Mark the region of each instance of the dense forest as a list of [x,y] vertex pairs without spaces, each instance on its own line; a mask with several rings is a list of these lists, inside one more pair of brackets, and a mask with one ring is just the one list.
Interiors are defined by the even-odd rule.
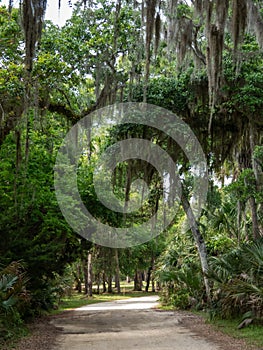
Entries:
[[[18,9],[11,0],[8,7],[0,5],[0,167],[0,336],[9,337],[11,327],[54,307],[70,288],[74,288],[90,297],[96,292],[121,293],[120,280],[131,279],[135,290],[158,290],[164,304],[180,308],[208,309],[214,315],[225,318],[242,317],[262,321],[263,299],[263,5],[262,0],[133,0],[99,0],[79,1],[74,6],[72,16],[62,28],[45,19],[46,0],[22,0]],[[91,127],[86,124],[86,149],[77,160],[77,186],[82,201],[93,217],[105,227],[131,228],[140,235],[139,244],[99,244],[98,240],[77,232],[62,215],[54,183],[55,164],[63,140],[74,125],[84,119],[90,121],[104,111],[120,110],[128,105],[151,111],[152,124],[124,119],[119,124],[106,126],[98,133],[91,133]],[[108,147],[113,153],[113,146],[128,139],[145,140],[169,155],[176,169],[176,180],[171,181],[173,190],[164,196],[165,182],[156,166],[143,157],[117,159],[108,183],[115,198],[124,204],[125,210],[112,210],[101,202],[94,183],[98,160]],[[206,166],[206,174],[199,177],[193,164],[196,148],[185,151],[172,135],[172,128],[185,124],[202,149]],[[151,239],[143,230],[144,224],[150,220],[151,230],[155,232],[157,214],[162,217],[175,205],[177,210],[168,225]],[[196,216],[192,203],[202,176],[206,179],[205,202]],[[67,211],[75,213],[79,210],[68,187],[64,196]],[[178,117],[178,124],[162,128],[164,110]],[[102,171],[97,176],[97,188],[108,175]],[[71,174],[74,164],[65,162],[63,170]],[[160,155],[158,162],[169,162]],[[72,143],[69,153],[78,147]],[[126,210],[134,202],[135,210]],[[138,147],[143,149],[143,143],[137,142]],[[89,233],[97,230],[91,225]]]

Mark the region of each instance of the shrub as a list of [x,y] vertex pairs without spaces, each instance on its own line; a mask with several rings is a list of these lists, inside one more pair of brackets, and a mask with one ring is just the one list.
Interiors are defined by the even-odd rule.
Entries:
[[29,301],[29,296],[27,292],[25,287],[27,280],[26,274],[21,263],[17,262],[12,262],[11,264],[4,268],[0,272],[0,342],[7,339],[12,337],[17,327],[21,326],[23,324],[22,317],[26,305]]
[[246,314],[253,315],[254,318],[263,318],[263,238],[253,243],[246,243],[236,250],[222,256],[211,259],[210,263],[209,276],[214,282],[213,295],[213,299],[214,311],[218,313],[221,317],[228,318],[240,316]]

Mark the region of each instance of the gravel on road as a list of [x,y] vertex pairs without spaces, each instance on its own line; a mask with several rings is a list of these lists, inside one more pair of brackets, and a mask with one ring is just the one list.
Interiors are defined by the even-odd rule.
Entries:
[[130,350],[142,348],[146,350],[169,350],[185,350],[263,350],[256,347],[249,346],[242,340],[235,339],[217,330],[211,325],[206,323],[202,317],[189,312],[177,311],[162,311],[157,309],[157,297],[145,297],[126,300],[94,304],[70,311],[66,311],[61,314],[42,318],[30,326],[31,336],[21,339],[15,350],[101,350],[105,349],[110,350]]

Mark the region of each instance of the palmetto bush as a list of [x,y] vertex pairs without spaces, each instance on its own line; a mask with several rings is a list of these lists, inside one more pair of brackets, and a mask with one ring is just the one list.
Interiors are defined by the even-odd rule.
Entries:
[[187,256],[181,256],[177,253],[174,255],[172,250],[167,253],[163,259],[159,261],[158,268],[155,272],[155,278],[160,284],[162,288],[161,301],[165,304],[184,309],[203,304],[203,299],[205,292],[201,270],[200,265],[196,260],[196,256],[185,255]]
[[252,243],[246,243],[236,250],[224,255],[220,257],[215,257],[210,260],[209,277],[214,281],[213,298],[215,310],[223,317],[233,317],[245,314],[257,318],[263,318],[263,238],[257,241]]
[[12,329],[17,325],[22,323],[21,318],[21,314],[23,313],[25,306],[29,301],[29,297],[25,287],[27,280],[26,274],[20,262],[14,262],[6,267],[0,270],[0,338],[4,339],[12,336]]
[[173,235],[171,241],[156,262],[156,268],[154,275],[155,280],[158,281],[161,287],[161,300],[163,304],[173,306],[178,308],[187,309],[192,307],[199,308],[203,308],[205,297],[205,286],[204,286],[202,273],[196,250],[191,238],[186,234],[181,236],[181,225],[185,224],[183,216],[182,219],[178,224],[177,230]]

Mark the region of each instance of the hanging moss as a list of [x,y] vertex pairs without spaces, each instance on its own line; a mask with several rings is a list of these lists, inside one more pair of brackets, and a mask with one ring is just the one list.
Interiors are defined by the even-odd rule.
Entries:
[[159,46],[161,30],[161,20],[160,15],[158,12],[155,19],[155,54],[156,56],[157,52]]
[[153,36],[153,33],[155,21],[155,13],[157,2],[157,0],[146,0],[146,54],[145,71],[145,75],[144,96],[144,102],[146,102],[147,90],[148,83],[150,72],[151,49],[151,44]]
[[167,18],[168,22],[167,27],[167,37],[168,53],[170,53],[176,45],[177,39],[178,30],[177,13],[177,9],[178,1],[176,0],[168,0],[167,5]]
[[8,9],[9,13],[11,13],[13,6],[13,0],[9,0],[9,4]]
[[25,42],[26,50],[25,65],[28,71],[32,70],[34,55],[35,56],[36,43],[40,40],[45,11],[46,11],[46,6],[47,0],[23,0],[23,10],[22,23],[25,35]]
[[257,41],[261,48],[263,48],[263,21],[262,16],[258,7],[252,0],[247,0],[248,21],[248,25],[250,29],[254,31],[257,39]]
[[194,7],[196,11],[197,14],[200,15],[202,14],[203,10],[203,0],[195,0],[194,3]]
[[246,0],[232,0],[232,34],[234,46],[234,50],[236,53],[239,44],[242,42],[242,38],[243,38],[246,27],[247,19],[247,9]]
[[214,111],[215,105],[219,95],[222,77],[222,69],[223,71],[222,61],[224,45],[224,37],[227,15],[228,15],[229,1],[227,0],[217,0],[215,3],[211,1],[206,1],[206,27],[207,39],[208,43],[206,57],[208,79],[210,107],[211,110],[209,124],[209,130],[211,130],[212,119]]

